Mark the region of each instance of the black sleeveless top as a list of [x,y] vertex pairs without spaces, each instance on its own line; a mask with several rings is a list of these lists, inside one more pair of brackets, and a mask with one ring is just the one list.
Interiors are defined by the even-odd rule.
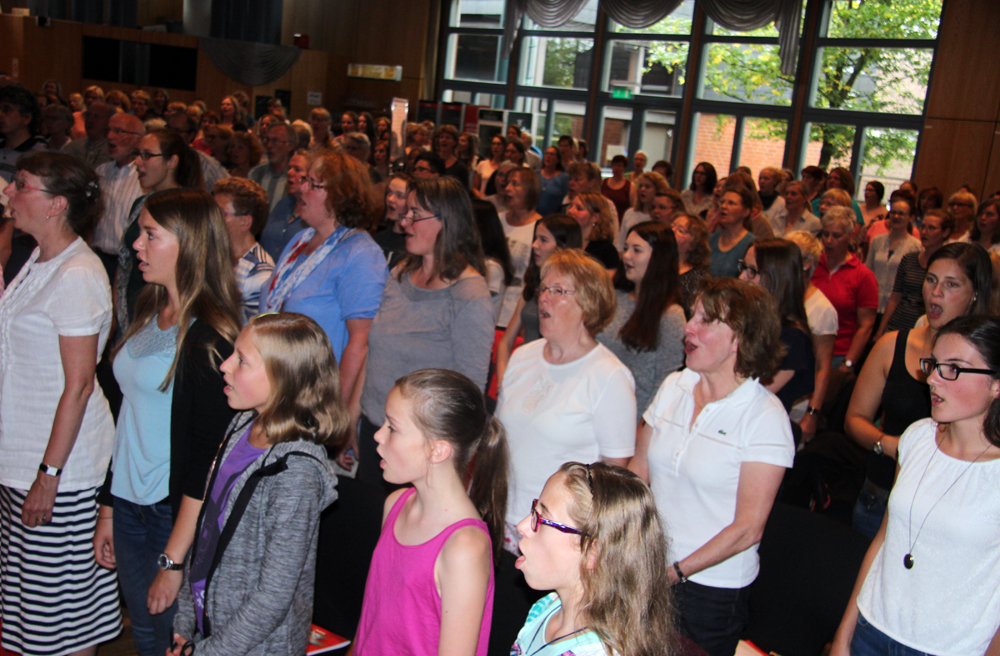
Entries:
[[[931,415],[931,407],[928,383],[915,380],[907,369],[905,361],[906,346],[909,330],[900,330],[897,334],[893,358],[886,380],[882,397],[883,418],[881,428],[886,435],[899,436],[913,423]],[[896,468],[896,460],[886,455],[879,456],[871,452],[868,456],[866,463],[867,476],[873,483],[887,490],[891,489]]]

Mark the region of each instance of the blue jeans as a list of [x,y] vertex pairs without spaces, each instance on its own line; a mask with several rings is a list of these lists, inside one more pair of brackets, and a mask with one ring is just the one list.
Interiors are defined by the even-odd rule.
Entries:
[[870,483],[867,479],[865,484],[862,488],[853,511],[852,528],[873,540],[881,525],[887,506],[890,491],[880,490],[877,494],[873,489],[869,489]]
[[850,656],[930,656],[930,655],[897,642],[873,626],[859,613],[857,622],[850,646]]
[[128,609],[135,644],[140,656],[163,656],[171,645],[173,620],[176,609],[176,602],[162,614],[151,615],[147,606],[148,591],[159,571],[157,561],[160,554],[164,551],[173,527],[171,506],[167,501],[151,505],[140,505],[115,497],[114,501],[113,538],[120,588]]
[[749,587],[732,589],[711,587],[689,581],[673,587],[674,597],[678,618],[678,627],[681,632],[711,656],[732,656],[748,621],[749,611],[748,605]]

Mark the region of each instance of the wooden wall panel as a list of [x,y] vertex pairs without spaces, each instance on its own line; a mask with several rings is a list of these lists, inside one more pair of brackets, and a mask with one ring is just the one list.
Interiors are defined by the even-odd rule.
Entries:
[[1000,21],[1000,3],[995,0],[951,0],[946,3],[940,26],[937,59],[934,66],[933,78],[927,101],[927,117],[996,121],[1000,110],[1000,69],[996,66],[1000,58],[1000,39],[996,39],[996,26]]
[[991,121],[975,121],[940,119],[928,119],[925,124],[921,145],[920,156],[915,169],[914,179],[919,187],[937,186],[947,196],[963,184],[970,184],[980,192],[983,188],[987,169],[996,155],[991,155],[991,149],[995,149],[995,139],[996,123]]
[[1000,127],[997,127],[994,131],[992,143],[991,156],[982,185],[979,187],[982,197],[1000,190]]
[[39,91],[46,79],[58,79],[67,94],[79,88],[82,73],[81,62],[81,24],[68,21],[51,21],[51,27],[41,28],[36,25],[34,18],[2,15],[0,19],[0,40],[5,41],[8,34],[13,36],[10,53],[4,57],[3,68],[11,67],[11,58],[18,58],[19,78],[29,90]]
[[162,24],[168,21],[183,21],[183,0],[138,0],[137,5],[137,23],[140,27],[148,25]]

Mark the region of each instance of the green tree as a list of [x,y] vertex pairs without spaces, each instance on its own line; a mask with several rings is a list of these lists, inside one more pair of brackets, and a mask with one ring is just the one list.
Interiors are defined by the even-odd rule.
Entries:
[[[823,51],[815,99],[815,107],[898,113],[921,113],[932,57],[931,51],[900,48],[825,47]],[[715,43],[708,49],[704,87],[721,97],[737,101],[789,105],[794,77],[781,74],[778,46]],[[833,0],[827,33],[830,38],[875,38],[936,39],[942,0]],[[895,130],[870,130],[866,136],[865,162],[876,165],[880,170],[911,154],[917,137],[914,132]],[[820,166],[850,155],[855,131],[852,126],[833,124],[813,124],[809,140],[822,142]],[[685,65],[679,43],[661,42],[650,48],[646,64],[659,63],[669,68]],[[769,121],[747,135],[751,138],[785,138],[786,121]],[[664,34],[676,33],[680,20],[669,17],[649,30]],[[777,36],[774,25],[742,35],[747,36]]]
[[562,38],[544,38],[545,56],[542,85],[569,88],[574,87],[574,76],[576,68],[576,60],[579,55],[592,49],[592,41],[588,39]]

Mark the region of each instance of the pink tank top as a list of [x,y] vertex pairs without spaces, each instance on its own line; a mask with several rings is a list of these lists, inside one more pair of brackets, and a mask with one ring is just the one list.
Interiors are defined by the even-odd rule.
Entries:
[[[430,540],[418,545],[403,545],[395,538],[394,525],[407,499],[416,491],[411,488],[401,495],[391,510],[384,524],[381,535],[374,552],[367,580],[361,617],[355,640],[354,652],[357,656],[384,655],[437,656],[441,624],[441,601],[434,579],[434,567],[439,553],[450,536],[457,530],[466,526],[477,526],[488,535],[487,525],[482,520],[467,519],[454,523]],[[476,655],[485,656],[488,648],[494,593],[494,577],[491,569]]]

